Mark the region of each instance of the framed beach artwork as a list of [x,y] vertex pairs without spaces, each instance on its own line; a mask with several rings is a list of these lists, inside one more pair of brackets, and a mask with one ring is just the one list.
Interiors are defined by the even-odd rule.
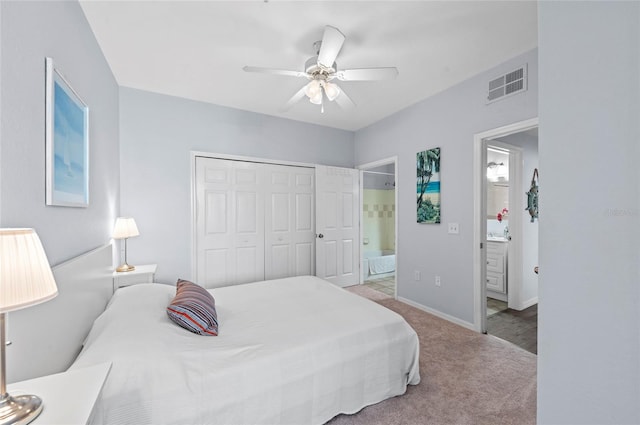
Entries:
[[45,119],[46,129],[46,205],[77,207],[87,207],[89,202],[89,110],[87,106],[73,89],[68,82],[56,68],[51,58],[46,58],[46,115]]
[[440,223],[441,213],[440,180],[440,147],[416,153],[417,165],[417,222],[429,224]]

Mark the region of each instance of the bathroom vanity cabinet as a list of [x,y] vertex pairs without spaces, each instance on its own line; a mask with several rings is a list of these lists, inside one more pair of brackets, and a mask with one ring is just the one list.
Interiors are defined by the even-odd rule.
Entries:
[[506,241],[487,241],[487,271],[486,275],[487,291],[487,296],[505,301],[507,300],[507,262],[508,242]]

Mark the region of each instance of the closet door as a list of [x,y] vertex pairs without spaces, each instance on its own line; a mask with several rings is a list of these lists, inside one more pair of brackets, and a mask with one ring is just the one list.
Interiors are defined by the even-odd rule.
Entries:
[[301,167],[273,165],[263,164],[266,185],[265,194],[265,279],[274,279],[294,276],[314,274],[315,239],[314,212],[314,169]]
[[196,160],[196,240],[197,270],[196,283],[209,288],[264,280],[264,181],[259,164],[199,157]]

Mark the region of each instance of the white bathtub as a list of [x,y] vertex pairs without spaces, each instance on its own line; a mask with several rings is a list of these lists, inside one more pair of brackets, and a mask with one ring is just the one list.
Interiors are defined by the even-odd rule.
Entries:
[[383,277],[390,276],[395,274],[395,254],[394,250],[371,250],[363,252],[363,259],[362,276],[363,280],[376,277]]

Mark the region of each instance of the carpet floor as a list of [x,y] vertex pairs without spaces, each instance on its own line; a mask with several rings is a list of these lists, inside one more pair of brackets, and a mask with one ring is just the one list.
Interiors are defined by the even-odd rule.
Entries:
[[356,285],[348,290],[371,299],[403,316],[416,331],[420,341],[420,366],[421,382],[415,386],[408,386],[406,393],[365,408],[353,415],[339,415],[328,422],[332,425],[419,425],[496,425],[523,425],[536,423],[536,356],[509,343],[495,337],[474,332],[410,306],[362,285]]

